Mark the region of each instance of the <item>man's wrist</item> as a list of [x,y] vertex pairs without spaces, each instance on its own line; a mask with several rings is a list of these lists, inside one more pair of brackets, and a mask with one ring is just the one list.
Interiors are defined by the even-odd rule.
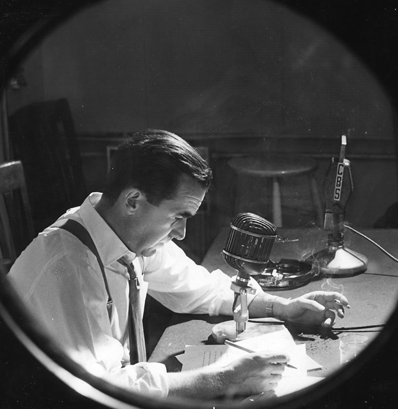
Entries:
[[231,369],[219,367],[214,365],[211,365],[184,373],[178,372],[179,373],[169,372],[167,374],[167,378],[169,386],[169,396],[178,396],[196,398],[201,398],[205,396],[209,399],[216,398],[225,394],[228,389],[229,383],[229,377]]
[[274,303],[277,297],[278,296],[270,296],[265,302],[265,313],[266,317],[274,317]]
[[[286,317],[286,313],[285,309],[289,301],[289,300],[286,299],[281,297],[275,296],[273,297],[272,298],[272,317],[276,318],[280,320],[284,321]],[[267,305],[266,308],[267,310]]]

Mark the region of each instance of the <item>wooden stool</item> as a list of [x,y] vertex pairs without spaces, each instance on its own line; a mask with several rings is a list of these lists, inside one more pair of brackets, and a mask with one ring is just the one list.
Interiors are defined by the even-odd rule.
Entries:
[[308,175],[313,206],[316,217],[316,222],[318,226],[323,226],[323,211],[320,197],[315,178],[314,173],[317,168],[317,163],[314,159],[295,155],[290,156],[276,155],[265,155],[263,156],[251,156],[235,158],[231,159],[228,163],[230,167],[234,169],[239,177],[243,175],[266,178],[272,180],[272,200],[273,222],[277,227],[282,227],[282,208],[280,187],[281,185],[281,180],[290,177],[304,175]]

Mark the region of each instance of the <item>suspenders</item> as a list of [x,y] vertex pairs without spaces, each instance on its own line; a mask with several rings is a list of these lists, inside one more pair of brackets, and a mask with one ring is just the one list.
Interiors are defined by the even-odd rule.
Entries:
[[[126,267],[130,276],[129,285],[130,289],[129,316],[129,329],[130,351],[130,363],[144,362],[147,360],[146,355],[145,340],[140,311],[139,298],[137,282],[135,274],[130,271],[134,269],[132,265],[126,265],[122,259],[117,260]],[[87,246],[96,257],[101,270],[105,286],[108,296],[107,308],[109,317],[111,319],[112,306],[113,302],[110,293],[103,263],[102,262],[97,249],[88,231],[78,222],[69,218],[65,224],[60,227],[74,235],[86,246]],[[134,305],[134,311],[132,308]]]
[[108,296],[107,307],[109,318],[111,320],[112,307],[113,301],[110,293],[103,263],[102,262],[97,249],[90,235],[84,226],[78,222],[72,219],[68,219],[65,224],[59,227],[65,230],[76,236],[96,257],[101,270],[105,286]]

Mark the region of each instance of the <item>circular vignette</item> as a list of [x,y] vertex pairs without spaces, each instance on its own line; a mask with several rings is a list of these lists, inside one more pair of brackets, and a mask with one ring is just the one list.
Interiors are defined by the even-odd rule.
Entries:
[[[221,402],[214,405],[191,401],[168,399],[162,401],[137,394],[115,386],[94,376],[64,354],[48,336],[40,331],[29,313],[15,295],[2,274],[0,289],[0,314],[8,327],[23,345],[45,368],[78,393],[107,407],[124,408],[156,408],[161,404],[162,408],[183,408],[232,407]],[[0,84],[2,89],[11,77],[16,68],[32,49],[57,26],[84,8],[107,0],[17,0],[13,2],[2,1],[1,6],[3,15],[0,19],[3,34],[0,44]],[[300,406],[315,407],[327,396],[332,396],[335,390],[358,376],[359,372],[371,367],[371,361],[378,361],[384,349],[391,348],[394,344],[393,336],[397,334],[398,312],[397,307],[386,324],[385,328],[358,358],[347,364],[333,375],[313,386],[278,399],[269,406],[277,408],[296,408]],[[395,90],[388,89],[391,97],[396,101]],[[264,407],[255,403],[249,407]],[[287,7],[293,2],[283,1]],[[300,7],[295,4],[293,8],[297,11]],[[392,81],[391,76],[384,83]],[[308,10],[301,10],[306,15]]]

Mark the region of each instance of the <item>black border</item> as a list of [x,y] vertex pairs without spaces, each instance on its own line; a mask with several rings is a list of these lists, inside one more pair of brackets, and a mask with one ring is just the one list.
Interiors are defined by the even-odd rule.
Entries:
[[[59,379],[37,355],[37,344],[52,363],[68,370],[70,374],[87,380],[94,388],[94,392],[98,390],[115,399],[115,407],[125,404],[130,407],[165,408],[194,407],[192,402],[167,401],[161,402],[148,398],[144,402],[140,396],[128,394],[93,377],[65,357],[33,324],[30,317],[6,289],[6,284],[1,283],[0,309],[2,318],[0,325],[2,355],[0,365],[0,408],[76,408],[107,407],[106,399],[99,403],[91,396],[85,397]],[[398,99],[398,1],[390,0],[320,0],[316,1],[294,0],[280,0],[275,3],[283,4],[315,22],[332,33],[358,56],[374,74],[390,98],[392,106],[397,108]],[[276,408],[334,408],[376,407],[380,409],[396,408],[396,400],[398,357],[398,310],[394,311],[383,332],[358,360],[339,371],[329,380],[278,401]],[[0,2],[0,79],[2,85],[9,78],[15,68],[31,48],[60,23],[85,7],[104,0],[5,0]],[[26,364],[26,373],[15,379],[10,374],[13,367],[13,350],[8,357],[8,344],[19,347],[18,352]],[[396,151],[398,154],[398,136],[395,128]],[[9,402],[2,398],[11,396],[16,400]],[[5,393],[12,388],[14,393]]]

